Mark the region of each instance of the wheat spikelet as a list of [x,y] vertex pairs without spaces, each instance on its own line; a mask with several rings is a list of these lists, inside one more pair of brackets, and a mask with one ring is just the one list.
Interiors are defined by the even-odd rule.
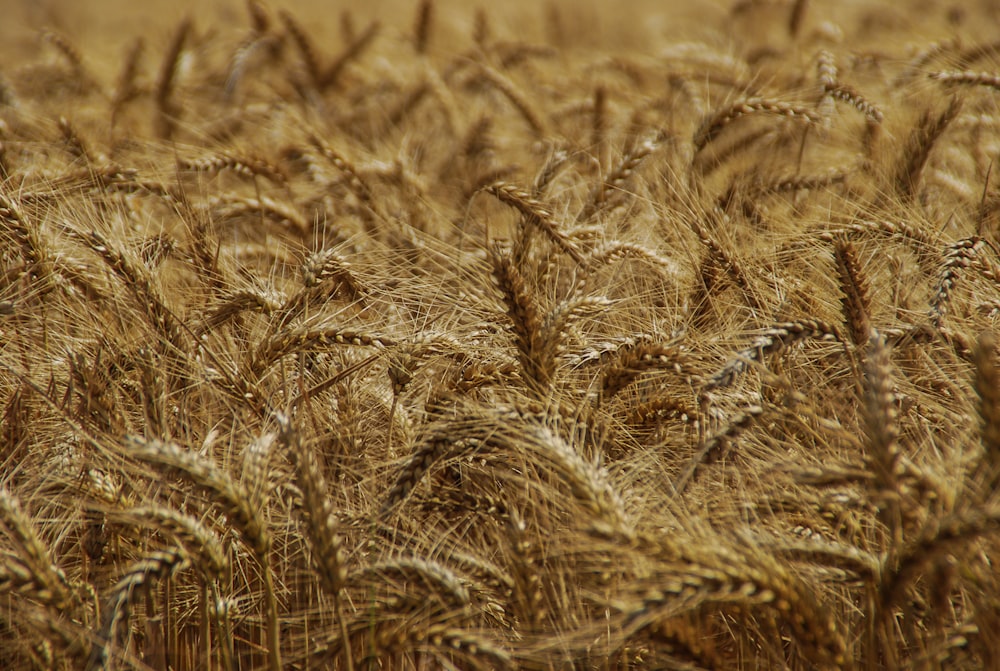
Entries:
[[866,352],[864,368],[864,414],[867,437],[867,448],[866,463],[875,476],[872,483],[876,490],[875,495],[884,507],[882,516],[890,534],[890,555],[899,549],[902,542],[902,533],[900,505],[901,478],[900,449],[898,439],[897,412],[891,374],[891,351],[884,338],[873,333]]
[[394,582],[398,579],[407,585],[420,584],[427,590],[428,595],[442,596],[444,602],[457,607],[466,607],[471,601],[469,590],[460,578],[448,567],[437,562],[415,557],[401,557],[372,564],[352,571],[346,579],[352,585],[362,585],[368,583],[376,585]]
[[582,296],[569,298],[561,302],[552,309],[542,322],[540,333],[541,340],[546,346],[537,354],[543,361],[541,368],[551,371],[555,366],[555,358],[564,352],[566,342],[575,321],[582,317],[595,315],[607,310],[614,303],[606,298],[597,296]]
[[62,607],[65,594],[53,592],[39,578],[33,570],[11,555],[0,555],[0,593],[9,593],[42,604],[58,608]]
[[759,609],[771,612],[795,631],[796,640],[803,644],[802,654],[813,664],[836,667],[845,664],[846,643],[830,613],[821,608],[813,592],[786,567],[773,557],[756,548],[731,550],[723,546],[700,545],[698,549],[684,549],[677,561],[658,561],[654,574],[628,589],[631,594],[643,594],[638,601],[626,602],[621,610],[623,618],[623,633],[627,637],[666,619],[704,607],[721,609],[729,605],[742,609]]
[[574,447],[545,424],[529,420],[524,428],[528,446],[532,447],[539,459],[550,462],[568,485],[575,499],[592,518],[590,522],[592,531],[602,535],[627,538],[632,536],[632,525],[625,511],[624,502],[609,480],[607,472],[602,468],[584,459]]
[[41,38],[50,44],[58,50],[72,67],[80,73],[82,73],[83,63],[83,58],[77,47],[64,35],[58,33],[50,29],[42,30]]
[[82,159],[84,163],[91,164],[95,162],[92,152],[88,144],[80,135],[77,130],[69,120],[61,116],[58,120],[58,126],[67,148],[70,154],[77,158]]
[[468,439],[446,434],[436,433],[427,437],[411,455],[397,476],[380,510],[380,515],[384,517],[394,510],[411,492],[433,465],[450,454],[472,452],[481,448],[481,442],[477,439]]
[[432,625],[419,635],[420,640],[438,650],[460,652],[475,660],[481,658],[492,668],[503,670],[516,668],[509,652],[500,647],[492,641],[472,632],[444,625]]
[[853,578],[871,581],[876,579],[881,569],[879,558],[854,546],[835,541],[827,541],[820,538],[813,537],[808,539],[796,540],[780,539],[764,546],[778,556],[785,556],[798,561],[806,562],[811,565],[819,564],[825,567],[833,567],[847,571]]
[[220,470],[212,463],[194,453],[185,450],[175,443],[144,439],[130,435],[126,440],[125,454],[130,457],[168,470],[190,481],[216,498],[222,505],[243,534],[248,544],[258,556],[265,556],[269,551],[271,540],[260,510],[254,506],[252,496],[246,487],[236,482],[226,473]]
[[298,210],[291,206],[266,196],[254,198],[236,196],[210,197],[205,205],[209,218],[214,220],[220,226],[231,221],[238,225],[244,222],[261,223],[269,221],[305,239],[311,234],[311,225]]
[[[230,61],[224,90],[226,99],[231,101],[236,99],[236,94],[241,82],[246,78],[247,73],[255,63],[279,52],[283,44],[281,36],[270,34],[265,31],[254,31],[234,51]],[[233,120],[234,126],[240,123],[238,118]]]
[[146,272],[135,264],[125,255],[113,248],[103,236],[95,231],[80,233],[73,231],[72,235],[77,238],[100,256],[108,266],[122,281],[133,295],[149,321],[165,340],[179,351],[183,351],[185,339],[184,331],[159,291],[155,287]]
[[871,327],[870,318],[871,310],[870,285],[858,261],[856,249],[849,240],[838,240],[834,246],[834,254],[841,291],[843,295],[841,299],[842,310],[853,344],[857,347],[862,347],[869,342]]
[[272,22],[271,17],[265,5],[257,0],[247,0],[246,5],[246,9],[251,22],[252,30],[254,33],[263,34],[269,31]]
[[29,274],[38,274],[42,272],[42,263],[45,256],[37,230],[28,223],[22,214],[17,202],[0,193],[0,223],[3,227],[3,235],[19,247],[20,253],[25,262],[25,266]]
[[217,173],[225,170],[229,170],[239,175],[250,178],[261,176],[280,186],[286,186],[288,179],[281,168],[258,156],[248,155],[240,156],[232,154],[211,154],[200,158],[186,159],[178,159],[177,163],[179,170],[203,173]]
[[284,306],[285,301],[269,292],[249,288],[231,292],[221,298],[217,306],[211,309],[204,318],[201,325],[195,330],[195,338],[199,341],[203,340],[204,335],[218,328],[240,314],[249,311],[269,315],[278,311]]
[[880,108],[868,100],[859,92],[854,88],[847,84],[837,82],[834,86],[826,88],[826,94],[837,100],[847,103],[856,109],[866,117],[871,122],[877,124],[882,123],[884,116]]
[[799,35],[803,26],[809,5],[808,0],[794,0],[791,4],[791,8],[789,13],[788,26],[788,32],[790,37],[794,39]]
[[433,0],[421,0],[418,6],[414,30],[414,48],[418,54],[425,54],[429,43],[433,27],[434,15],[434,4]]
[[661,397],[630,406],[628,410],[627,423],[633,425],[646,425],[660,422],[669,419],[677,419],[683,422],[696,422],[697,414],[696,410],[682,401],[671,397]]
[[250,502],[253,507],[261,510],[266,509],[271,488],[269,463],[271,459],[274,444],[277,438],[276,433],[265,433],[248,443],[243,453],[243,468],[242,472],[244,484],[250,498]]
[[713,260],[732,280],[742,291],[745,298],[750,307],[756,311],[763,311],[764,307],[753,288],[740,262],[726,250],[696,221],[692,220],[690,225],[702,244],[706,246],[710,256]]
[[310,135],[310,142],[320,154],[348,177],[348,186],[353,194],[366,206],[370,208],[374,207],[375,200],[370,186],[362,179],[354,165],[316,135]]
[[608,109],[608,95],[607,88],[602,85],[597,85],[594,90],[592,106],[593,110],[591,134],[591,145],[600,164],[604,164],[603,155],[609,128]]
[[363,283],[357,278],[350,263],[333,248],[316,252],[306,257],[301,266],[301,274],[304,287],[313,287],[323,282],[333,280],[344,285],[355,298],[366,293]]
[[635,259],[645,261],[657,268],[665,278],[673,280],[681,274],[678,264],[670,258],[663,256],[643,245],[617,240],[613,240],[595,247],[584,255],[582,267],[588,272],[593,272],[599,267],[607,265],[621,259]]
[[795,175],[784,177],[771,181],[759,181],[752,184],[752,189],[756,194],[795,193],[805,190],[811,191],[846,182],[848,176],[845,172],[831,168],[827,173],[812,175]]
[[493,271],[492,276],[503,295],[509,317],[513,326],[522,373],[525,379],[541,385],[545,384],[551,371],[543,368],[537,355],[541,347],[542,321],[536,300],[527,286],[521,274],[515,266],[508,252],[497,245],[492,249],[491,258]]
[[183,450],[178,444],[129,436],[126,440],[126,454],[130,457],[162,468],[175,473],[209,493],[224,506],[225,510],[241,533],[253,552],[264,582],[268,656],[270,671],[281,671],[281,649],[277,605],[269,556],[272,539],[263,516],[263,510],[256,505],[261,502],[246,486],[237,483],[227,474],[208,461],[193,453]]
[[543,592],[539,570],[532,553],[533,545],[526,534],[527,526],[515,508],[507,521],[505,539],[510,549],[511,559],[511,569],[514,605],[517,615],[532,625],[536,625],[543,620],[546,614],[543,604]]
[[817,123],[820,119],[815,113],[808,109],[784,102],[761,99],[750,99],[735,103],[728,107],[720,110],[704,120],[694,136],[693,141],[696,152],[700,152],[703,148],[714,140],[724,128],[737,119],[750,115],[764,114],[785,117],[809,123]]
[[663,139],[663,135],[659,133],[634,143],[629,149],[625,151],[619,162],[613,167],[598,186],[592,190],[579,216],[577,221],[586,221],[590,219],[609,203],[609,194],[620,193],[625,184],[643,162],[656,150]]

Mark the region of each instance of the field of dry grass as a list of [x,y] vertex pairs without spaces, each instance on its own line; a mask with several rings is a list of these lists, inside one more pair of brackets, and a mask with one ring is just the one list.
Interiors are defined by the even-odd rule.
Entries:
[[200,12],[194,2],[55,1],[6,3],[0,47],[0,669],[418,669],[994,669],[1000,656],[1000,576],[991,562],[1000,546],[1000,370],[996,324],[1000,314],[1000,110],[1000,24],[994,3],[759,0],[719,3],[513,3],[477,9],[459,2],[228,2]]

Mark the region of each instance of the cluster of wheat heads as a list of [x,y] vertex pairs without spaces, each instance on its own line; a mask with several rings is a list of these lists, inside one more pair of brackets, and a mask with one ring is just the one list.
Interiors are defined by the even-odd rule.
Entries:
[[425,0],[405,29],[342,11],[339,34],[321,34],[295,11],[248,2],[244,24],[222,28],[191,17],[166,36],[136,35],[119,63],[93,62],[68,33],[41,29],[19,60],[0,65],[0,667],[14,669],[488,669],[981,668],[1000,658],[1000,580],[991,563],[1000,530],[1000,366],[993,328],[1000,312],[1000,198],[991,164],[1000,151],[999,44],[961,29],[990,15],[930,1],[920,11],[949,29],[926,36],[893,8],[833,12],[821,2],[744,2],[706,12],[698,41],[660,40],[629,50],[626,33],[596,45],[564,6],[550,5],[538,35],[519,38],[488,12],[449,13]]

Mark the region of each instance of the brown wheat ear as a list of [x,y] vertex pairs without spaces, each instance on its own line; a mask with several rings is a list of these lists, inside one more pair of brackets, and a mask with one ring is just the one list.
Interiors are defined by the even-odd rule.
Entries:
[[705,119],[693,138],[694,150],[699,151],[714,140],[729,124],[736,120],[749,115],[767,115],[783,117],[802,121],[806,123],[815,123],[819,121],[819,117],[812,111],[803,107],[784,102],[761,99],[751,99],[735,103],[719,111]]
[[181,54],[192,28],[192,23],[190,19],[184,19],[176,30],[165,54],[155,89],[155,99],[157,110],[157,122],[160,136],[166,139],[170,139],[174,132],[180,111],[180,107],[173,99]]
[[933,149],[941,136],[960,113],[962,106],[960,98],[953,97],[945,110],[937,114],[928,109],[922,114],[915,127],[911,132],[903,152],[896,178],[896,185],[900,193],[907,199],[917,196],[921,175]]
[[995,333],[986,330],[979,338],[975,351],[975,389],[978,396],[978,411],[980,419],[980,434],[983,451],[978,468],[983,494],[988,497],[1000,488],[1000,366],[998,366],[998,339]]
[[871,311],[870,288],[868,280],[860,265],[856,248],[849,240],[841,239],[834,244],[834,254],[841,291],[843,295],[841,299],[842,310],[853,344],[857,347],[862,347],[869,342],[871,327],[870,317]]

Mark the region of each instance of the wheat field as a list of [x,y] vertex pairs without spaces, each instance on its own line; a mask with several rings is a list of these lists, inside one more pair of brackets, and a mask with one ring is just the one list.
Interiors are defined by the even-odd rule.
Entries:
[[1000,178],[1000,39],[996,3],[768,0],[598,3],[324,2],[89,2],[8,0],[0,40],[0,669],[291,670],[1000,669],[1000,576],[991,562],[1000,546]]

